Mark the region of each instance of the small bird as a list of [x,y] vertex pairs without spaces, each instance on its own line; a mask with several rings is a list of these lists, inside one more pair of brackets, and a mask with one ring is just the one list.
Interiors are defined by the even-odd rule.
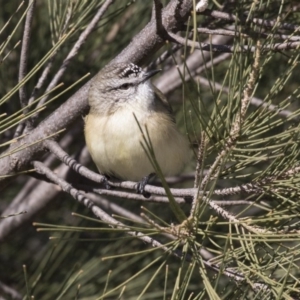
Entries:
[[161,91],[151,84],[150,78],[161,70],[144,71],[138,66],[132,63],[118,63],[108,65],[97,74],[91,85],[88,96],[90,111],[85,118],[85,137],[88,150],[100,173],[123,180],[140,181],[141,185],[139,190],[142,194],[149,175],[155,172],[153,167],[142,146],[143,140],[139,124],[145,133],[147,128],[156,158],[164,176],[176,175],[180,173],[190,158],[190,149],[188,139],[180,132],[176,126],[172,110],[166,98]]

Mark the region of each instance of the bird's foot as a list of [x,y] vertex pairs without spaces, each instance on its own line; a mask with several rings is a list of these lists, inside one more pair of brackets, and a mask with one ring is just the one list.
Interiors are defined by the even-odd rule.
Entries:
[[102,181],[103,185],[104,183],[105,189],[109,190],[113,188],[112,187],[109,183],[108,180],[109,182],[110,177],[106,175],[103,175],[103,183]]
[[145,198],[148,198],[152,195],[144,190],[146,185],[147,185],[149,181],[155,177],[155,175],[156,174],[152,173],[147,176],[143,177],[141,181],[137,183],[137,185],[136,190],[138,194],[142,194]]

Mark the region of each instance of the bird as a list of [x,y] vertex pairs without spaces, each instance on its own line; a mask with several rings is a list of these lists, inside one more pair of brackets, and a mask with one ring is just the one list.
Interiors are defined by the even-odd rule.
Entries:
[[145,132],[147,130],[157,161],[164,176],[171,176],[179,174],[188,162],[190,158],[190,148],[188,138],[178,130],[170,104],[162,92],[151,83],[150,78],[162,70],[146,71],[133,63],[122,62],[118,63],[110,63],[99,72],[92,81],[88,94],[88,99],[90,110],[85,119],[84,129],[86,144],[90,154],[100,173],[104,175],[122,180],[138,181],[137,191],[145,195],[144,188],[148,181],[155,171],[142,145],[143,141],[141,129]]

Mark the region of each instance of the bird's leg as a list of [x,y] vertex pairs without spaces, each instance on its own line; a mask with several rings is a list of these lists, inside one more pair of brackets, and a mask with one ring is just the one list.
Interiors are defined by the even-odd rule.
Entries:
[[108,175],[104,175],[103,173],[103,179],[102,183],[104,184],[105,188],[105,189],[109,190],[113,188],[112,187],[109,183],[110,182],[108,182],[110,178]]
[[155,177],[155,173],[152,173],[147,176],[143,177],[141,181],[137,183],[137,185],[136,190],[138,194],[142,194],[145,198],[148,198],[152,195],[144,190],[144,189],[146,185],[147,185],[149,181],[153,179]]

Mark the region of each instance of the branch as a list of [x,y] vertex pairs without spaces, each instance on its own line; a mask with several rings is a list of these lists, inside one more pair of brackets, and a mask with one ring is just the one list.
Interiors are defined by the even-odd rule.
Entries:
[[[167,197],[154,196],[152,195],[148,198],[146,198],[142,195],[137,194],[135,193],[131,193],[119,191],[106,190],[102,189],[92,188],[87,187],[87,189],[91,191],[100,195],[106,195],[111,196],[118,197],[122,199],[128,199],[136,201],[148,202],[157,203],[164,203],[169,204],[169,201]],[[210,200],[212,201],[216,204],[220,206],[227,206],[248,205],[255,205],[255,202],[246,200]],[[184,198],[174,197],[175,201],[179,204],[191,204],[191,202],[188,197]]]
[[[87,188],[87,190],[100,195],[106,195],[116,197],[123,199],[128,199],[136,201],[141,201],[145,203],[147,202],[158,203],[164,203],[169,204],[169,199],[165,196],[158,196],[152,195],[148,198],[146,198],[142,195],[135,193],[130,193],[122,191],[118,191],[103,189],[88,187],[85,186],[81,188],[83,189]],[[174,197],[175,201],[179,204],[190,203],[192,202],[188,200],[190,198],[186,198]]]
[[141,232],[133,231],[124,224],[116,220],[110,216],[104,211],[93,203],[93,201],[86,197],[79,191],[73,187],[67,182],[61,178],[60,178],[53,172],[42,163],[37,161],[33,161],[33,165],[39,173],[45,175],[50,180],[54,183],[60,186],[62,190],[68,193],[76,200],[80,203],[84,204],[88,209],[92,211],[95,216],[105,222],[110,226],[120,229],[127,230],[126,233],[130,235],[139,239],[155,248],[160,248],[166,252],[170,252],[177,257],[182,258],[183,254],[177,250],[172,250]]
[[[48,149],[60,159],[72,167],[76,171],[82,175],[87,175],[90,180],[97,179],[103,180],[103,176],[95,173],[80,165],[73,159],[69,157],[67,153],[64,152],[56,142],[48,140],[44,142],[47,146]],[[49,169],[41,163],[34,162],[34,167],[38,166],[37,172],[48,177],[53,182],[59,185],[64,191],[68,193],[88,207],[90,206],[88,200],[84,200],[84,196],[82,196],[80,192],[64,180],[60,178]],[[213,200],[206,197],[200,198],[209,204],[212,209],[218,214],[223,216],[226,219],[236,223],[248,230],[255,233],[260,232],[262,233],[267,232],[263,229],[255,228],[246,224],[242,221],[240,222],[236,217],[220,207],[220,205],[224,205],[224,201],[219,204]],[[244,104],[241,111],[240,115],[238,115],[231,131],[232,133],[232,139],[237,133],[236,128],[237,124],[240,124],[240,119],[244,116],[249,94],[251,94],[251,87],[256,81],[250,76],[248,89],[245,92]],[[102,195],[104,194],[124,198],[129,198],[135,200],[149,201],[140,195],[135,196],[129,193],[117,191],[109,191],[97,189],[92,189],[92,191]],[[163,197],[158,197],[158,200],[168,203],[167,199],[163,199]],[[198,189],[194,189],[195,193],[200,194]],[[192,211],[195,210],[195,202],[192,207]],[[257,63],[255,66],[257,72]],[[155,197],[150,200],[154,201]],[[239,204],[246,204],[243,202]]]
[[[215,44],[201,43],[184,38],[174,33],[170,32],[168,32],[170,39],[170,40],[183,46],[194,47],[192,48],[198,49],[204,51],[212,52],[229,53],[238,52],[247,52],[249,48],[246,46],[240,47],[240,48],[236,50],[234,46],[226,45],[219,45]],[[252,47],[249,49],[252,51],[256,48]]]
[[274,39],[279,39],[291,41],[298,41],[300,40],[300,36],[292,36],[281,34],[262,32],[253,32],[251,35],[249,34],[233,30],[225,29],[215,29],[201,28],[197,28],[197,32],[200,33],[214,35],[222,35],[236,37],[249,38],[253,38],[255,33],[257,38],[262,37],[267,38],[270,33]]
[[[47,148],[61,161],[79,174],[97,183],[102,183],[106,179],[103,175],[93,172],[68,155],[60,146],[56,141],[48,140],[44,142]],[[107,195],[140,201],[153,202],[168,202],[165,191],[163,188],[155,186],[147,185],[145,187],[145,191],[149,192],[152,196],[147,199],[140,195],[133,193],[96,188],[89,186],[79,186],[84,190],[88,190],[101,195]],[[288,170],[279,176],[267,177],[263,180],[259,182],[245,184],[245,185],[234,187],[230,187],[220,190],[214,190],[212,195],[220,195],[224,196],[229,195],[234,195],[243,192],[260,194],[264,192],[262,187],[266,184],[276,180],[290,177],[300,172],[300,167],[296,167]],[[203,191],[198,191],[198,188],[176,189],[170,189],[170,190],[178,203],[190,203],[189,197],[193,196],[197,193],[204,196]],[[136,190],[136,182],[131,182],[127,181],[119,182],[108,181],[108,184],[114,187],[132,190]],[[236,202],[228,200],[224,201],[210,200],[217,204],[224,206],[236,204],[243,205],[247,203],[251,204],[251,201],[239,200]],[[156,195],[164,196],[163,197],[155,196]],[[207,175],[208,171],[203,174]]]
[[[159,242],[141,232],[133,231],[128,227],[107,214],[107,213],[93,203],[93,201],[86,197],[82,195],[79,191],[74,188],[67,182],[60,178],[53,172],[42,163],[34,160],[33,164],[37,171],[41,174],[45,175],[48,179],[52,181],[58,185],[66,192],[70,194],[74,199],[83,204],[92,211],[95,216],[105,222],[110,226],[118,229],[127,230],[126,232],[127,234],[139,239],[149,245],[155,248],[159,248],[168,253],[170,253],[174,256],[181,259],[183,258],[188,261],[192,261],[192,257],[189,255],[184,255],[181,251],[177,250],[173,250],[165,246]],[[245,276],[238,272],[236,272],[226,268],[221,271],[220,266],[212,263],[208,261],[203,260],[203,264],[207,267],[217,272],[221,272],[225,275],[238,281],[245,281]],[[257,284],[257,288],[265,288],[265,284]],[[248,228],[250,226],[244,226]]]
[[[58,159],[71,168],[76,172],[81,175],[97,183],[102,183],[107,182],[110,186],[119,188],[123,188],[132,190],[136,190],[137,182],[131,182],[127,181],[119,182],[107,181],[104,175],[96,173],[90,170],[84,166],[80,164],[74,159],[67,154],[60,146],[58,143],[52,140],[45,140],[44,143],[45,147],[51,151]],[[155,194],[159,195],[166,196],[164,188],[149,185],[145,185],[145,190],[151,194]],[[189,196],[194,189],[184,189],[186,190],[178,189],[171,189],[172,194],[179,197],[185,197]],[[109,192],[104,189],[101,193],[99,188],[96,193],[109,194],[114,193],[114,191]]]

